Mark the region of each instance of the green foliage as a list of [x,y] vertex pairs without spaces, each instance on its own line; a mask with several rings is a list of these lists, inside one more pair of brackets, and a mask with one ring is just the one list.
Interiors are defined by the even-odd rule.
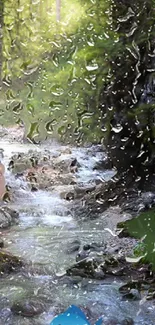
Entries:
[[[141,89],[145,86],[140,76],[151,64],[149,54],[152,50],[155,31],[153,25],[154,13],[151,8],[152,0],[142,5],[141,0],[135,5],[135,1],[131,1],[130,8],[125,2],[108,0],[104,1],[94,0],[87,0],[63,1],[61,5],[61,23],[56,23],[56,1],[41,0],[36,2],[20,0],[14,3],[13,0],[5,1],[4,14],[3,41],[3,73],[4,85],[0,103],[1,115],[5,112],[2,122],[6,124],[10,122],[15,123],[20,117],[25,123],[27,132],[31,135],[30,124],[39,123],[38,133],[44,137],[46,133],[56,134],[60,127],[67,130],[63,132],[63,139],[88,139],[88,141],[99,141],[103,136],[108,139],[111,135],[111,122],[114,118],[116,112],[120,114],[120,120],[124,116],[134,121],[137,113],[140,121],[145,119],[145,114],[138,113],[133,100],[133,84],[137,85],[136,94],[139,101]],[[11,88],[15,98],[5,98],[6,87]],[[144,139],[147,143],[149,137],[148,132],[144,130]],[[151,131],[154,136],[155,130],[151,125]],[[145,19],[145,26],[141,27]],[[141,74],[137,75],[138,68]],[[138,56],[140,60],[137,66]],[[46,130],[50,125],[50,131]],[[148,105],[146,111],[148,115]]]
[[143,213],[142,213],[137,217],[133,219],[128,221],[125,223],[125,227],[131,235],[135,237],[136,238],[141,239],[139,243],[135,248],[134,250],[134,254],[136,257],[146,255],[143,261],[152,263],[154,269],[155,267],[155,242],[154,238],[155,226],[154,217],[155,219],[155,209],[153,208]]
[[144,243],[143,242],[139,242],[138,244],[137,242],[137,246],[136,244],[133,250],[134,256],[136,257],[140,257],[145,255],[146,251],[146,247]]
[[61,20],[60,24],[56,23],[55,18],[55,0],[52,1],[50,7],[48,1],[41,0],[34,5],[30,5],[30,2],[20,0],[13,8],[13,2],[10,0],[5,6],[5,14],[4,19],[5,23],[3,43],[3,74],[4,80],[8,80],[14,94],[7,99],[5,93],[5,87],[3,95],[2,112],[6,106],[7,108],[2,122],[6,124],[20,119],[24,120],[29,136],[35,133],[31,131],[31,122],[33,126],[38,122],[37,133],[40,133],[44,137],[46,133],[51,134],[62,134],[61,129],[66,129],[63,133],[63,139],[67,138],[80,140],[97,141],[102,137],[101,124],[101,111],[99,108],[99,101],[100,93],[108,71],[106,60],[106,49],[111,43],[107,34],[107,27],[106,23],[107,17],[106,9],[108,8],[109,2],[87,1],[84,3],[79,0],[73,2],[71,1],[63,2],[61,10]]

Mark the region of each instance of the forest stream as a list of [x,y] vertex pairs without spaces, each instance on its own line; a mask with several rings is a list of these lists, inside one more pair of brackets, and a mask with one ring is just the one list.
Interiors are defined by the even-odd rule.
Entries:
[[[84,220],[76,218],[76,213],[73,215],[70,210],[68,201],[62,198],[60,194],[60,186],[55,186],[53,191],[42,190],[32,191],[25,180],[21,176],[17,177],[11,171],[7,169],[9,162],[14,153],[22,153],[26,154],[29,150],[42,153],[46,151],[47,145],[35,145],[4,141],[1,140],[0,147],[3,151],[4,156],[2,160],[6,167],[6,179],[8,184],[18,193],[19,189],[20,195],[16,194],[11,202],[9,202],[9,207],[19,212],[19,218],[18,223],[0,231],[4,242],[4,250],[22,258],[28,266],[17,272],[2,276],[0,290],[0,325],[49,325],[52,317],[71,304],[75,304],[84,309],[92,325],[99,316],[103,315],[104,324],[117,324],[115,318],[121,322],[119,324],[153,325],[155,317],[154,304],[149,302],[143,297],[139,300],[123,300],[118,290],[123,283],[122,278],[105,279],[101,280],[85,278],[78,276],[69,277],[65,276],[65,270],[75,263],[75,259],[78,251],[85,245],[100,242],[103,246],[112,239],[115,243],[115,219],[119,218],[119,207],[111,208],[96,219]],[[101,179],[108,180],[114,175],[114,170],[100,170],[94,169],[95,165],[102,160],[105,154],[101,150],[100,146],[83,147],[75,148],[76,147],[63,146],[53,141],[47,148],[54,160],[58,155],[64,160],[75,156],[79,164],[79,168],[74,175],[76,177],[77,183],[83,186],[93,185],[96,181]],[[43,312],[33,317],[25,317],[12,312],[10,308],[18,302],[22,303],[25,299],[28,301],[34,301],[38,304],[37,308],[43,308]]]
[[54,317],[65,310],[71,304],[75,304],[83,310],[92,325],[102,316],[102,325],[155,325],[155,319],[155,176],[155,0],[142,1],[110,0],[105,1],[89,0],[46,0],[10,1],[0,0],[0,249],[0,325],[49,325]]

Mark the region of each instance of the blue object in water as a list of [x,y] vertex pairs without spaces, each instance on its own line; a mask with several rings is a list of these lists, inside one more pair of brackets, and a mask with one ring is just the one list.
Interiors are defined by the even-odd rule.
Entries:
[[[50,324],[51,325],[90,325],[90,324],[85,315],[80,308],[76,307],[75,305],[71,305],[64,313],[60,314],[54,318]],[[96,323],[95,325],[101,325],[102,323],[102,318],[100,318]]]

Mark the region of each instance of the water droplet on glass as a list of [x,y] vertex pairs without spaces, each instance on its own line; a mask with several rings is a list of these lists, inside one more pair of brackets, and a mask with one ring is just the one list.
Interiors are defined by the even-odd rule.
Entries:
[[113,127],[112,127],[111,131],[112,131],[116,133],[117,133],[121,132],[123,128],[122,125],[118,124],[117,126]]
[[60,135],[64,135],[66,132],[66,128],[63,124],[62,126],[58,128],[58,134]]
[[34,107],[32,104],[27,104],[27,106],[26,107],[28,112],[33,116],[34,116],[34,110],[35,112]]
[[91,39],[87,41],[87,44],[92,47],[95,46],[95,43],[93,39]]
[[14,94],[12,89],[8,89],[5,94],[6,94],[7,101],[14,100],[15,98],[15,94]]
[[102,132],[106,132],[107,131],[107,127],[103,126],[101,126],[101,130]]
[[22,7],[19,7],[15,10],[20,13],[21,12],[23,12],[24,8],[24,6],[20,6]]
[[87,71],[93,71],[98,69],[98,64],[93,64],[95,65],[87,65],[86,67]]
[[48,134],[52,134],[53,132],[53,121],[54,120],[50,121],[45,124],[45,128]]
[[12,108],[12,112],[13,110],[14,114],[20,114],[20,112],[23,108],[23,104],[20,102],[18,103],[13,103]]
[[38,121],[36,122],[31,123],[28,134],[25,136],[29,139],[32,140],[37,136],[39,135],[39,125]]

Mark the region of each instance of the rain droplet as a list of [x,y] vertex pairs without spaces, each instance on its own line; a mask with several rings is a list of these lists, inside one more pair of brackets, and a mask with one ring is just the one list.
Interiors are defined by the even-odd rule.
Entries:
[[86,67],[87,71],[93,71],[98,69],[98,64],[93,64],[95,65],[87,65]]
[[23,108],[23,104],[20,102],[18,103],[14,103],[12,110],[14,113],[15,114],[19,114],[20,112]]
[[93,40],[92,39],[88,41],[87,40],[87,44],[92,47],[96,45],[95,44]]
[[145,151],[141,151],[137,157],[138,158],[140,158],[144,153],[145,155]]
[[3,84],[7,85],[5,86],[10,86],[11,85],[11,81],[9,76],[6,75],[3,79]]
[[18,13],[19,12],[23,12],[24,8],[24,6],[22,6],[16,9]]
[[48,134],[52,134],[53,132],[53,125],[52,124],[53,120],[48,122],[47,122],[45,126],[46,130]]
[[34,106],[31,104],[27,104],[27,110],[33,117],[34,115]]
[[55,67],[58,67],[59,63],[58,57],[55,55],[53,55],[52,61]]
[[114,133],[118,133],[121,132],[123,128],[122,125],[118,124],[120,125],[118,125],[114,127],[112,127],[111,131],[116,132]]
[[102,126],[101,129],[101,131],[106,132],[107,130],[108,129],[104,126]]
[[62,126],[58,128],[58,134],[60,135],[64,135],[66,132],[66,127],[64,126]]
[[26,67],[29,68],[25,71],[23,71],[24,75],[30,75],[38,70],[38,65],[36,66],[30,66]]
[[34,137],[39,135],[39,126],[38,121],[36,122],[31,123],[31,125],[28,133],[26,137],[31,140],[34,138]]
[[5,111],[6,110],[0,109],[0,116],[3,116]]
[[6,97],[8,101],[15,99],[15,95],[14,95],[12,90],[10,89],[9,88],[6,92]]

